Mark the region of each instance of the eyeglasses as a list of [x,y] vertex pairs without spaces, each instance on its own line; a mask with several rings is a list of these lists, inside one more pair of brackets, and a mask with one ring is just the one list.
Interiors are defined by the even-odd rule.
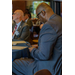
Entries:
[[13,13],[14,16],[16,13]]
[[13,15],[16,15],[18,13],[13,13]]
[[43,10],[39,12],[36,17],[39,18],[40,13],[43,11],[46,11],[44,10]]

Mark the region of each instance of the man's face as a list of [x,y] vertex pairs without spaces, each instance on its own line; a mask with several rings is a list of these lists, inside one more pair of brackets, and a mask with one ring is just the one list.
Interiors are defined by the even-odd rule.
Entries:
[[16,10],[12,16],[13,16],[13,19],[14,21],[18,19],[18,14]]
[[45,16],[44,17],[41,10],[40,12],[36,12],[38,19],[43,23],[47,22],[46,21]]
[[46,20],[43,16],[39,15],[39,18],[42,23],[45,23],[46,21]]
[[28,17],[26,14],[24,17],[25,21]]
[[24,21],[29,18],[28,15],[25,15],[23,19],[23,21]]

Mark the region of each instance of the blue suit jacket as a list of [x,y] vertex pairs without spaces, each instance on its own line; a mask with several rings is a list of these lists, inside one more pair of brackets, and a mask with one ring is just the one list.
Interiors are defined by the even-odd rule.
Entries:
[[35,70],[35,72],[38,70],[44,69],[48,69],[52,74],[52,75],[56,75],[59,71],[61,69],[62,63],[62,21],[61,17],[55,14],[53,14],[50,18],[48,22],[45,23],[40,32],[39,41],[38,45],[39,45],[38,49],[33,49],[31,53],[31,56],[37,61],[36,66],[37,66]]

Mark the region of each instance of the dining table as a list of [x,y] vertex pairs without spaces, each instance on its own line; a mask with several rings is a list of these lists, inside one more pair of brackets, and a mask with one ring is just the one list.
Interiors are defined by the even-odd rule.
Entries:
[[12,61],[15,61],[13,60],[18,59],[22,57],[25,58],[23,57],[29,58],[30,57],[30,53],[28,48],[31,47],[30,43],[26,41],[14,39],[12,41]]

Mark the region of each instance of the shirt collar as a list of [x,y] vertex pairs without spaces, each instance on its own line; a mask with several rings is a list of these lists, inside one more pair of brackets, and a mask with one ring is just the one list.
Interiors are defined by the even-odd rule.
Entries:
[[56,16],[55,12],[49,19],[49,20]]
[[15,25],[19,26],[21,24],[22,20],[20,22]]

